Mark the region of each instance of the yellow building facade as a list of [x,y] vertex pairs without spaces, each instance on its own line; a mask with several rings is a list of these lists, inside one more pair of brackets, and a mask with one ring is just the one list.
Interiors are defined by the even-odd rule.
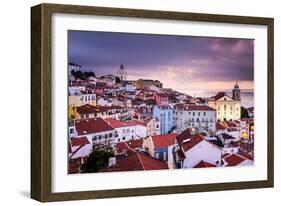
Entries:
[[80,106],[88,104],[94,106],[98,105],[97,104],[96,95],[94,94],[82,94],[84,95],[70,96],[68,98],[68,114],[69,118],[73,120],[78,118],[78,114],[79,115],[76,110],[76,107],[80,107]]
[[212,108],[216,110],[217,117],[217,121],[222,121],[237,120],[241,118],[241,103],[240,90],[238,84],[236,83],[233,90],[232,91],[232,97],[228,96],[226,92],[220,92],[216,95],[213,97],[208,99],[208,105]]

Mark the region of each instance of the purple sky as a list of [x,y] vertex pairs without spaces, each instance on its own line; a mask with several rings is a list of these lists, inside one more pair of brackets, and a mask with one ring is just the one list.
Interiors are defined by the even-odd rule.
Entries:
[[253,89],[254,63],[254,41],[247,39],[219,38],[214,38],[183,36],[140,34],[117,33],[107,32],[91,32],[69,31],[69,62],[80,64],[84,71],[91,70],[95,72],[98,76],[106,74],[115,74],[119,68],[120,64],[123,64],[128,74],[128,79],[148,78],[157,79],[163,82],[165,87],[170,87],[181,91],[190,90],[226,90],[232,88],[236,79],[242,89]]

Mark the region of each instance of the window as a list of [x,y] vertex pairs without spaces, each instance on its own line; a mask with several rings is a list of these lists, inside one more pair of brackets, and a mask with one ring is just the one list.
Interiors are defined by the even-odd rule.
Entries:
[[127,133],[130,133],[130,129],[127,129]]
[[159,159],[159,153],[155,153],[156,160],[157,159]]
[[166,152],[163,152],[163,160],[167,160],[166,156]]
[[227,110],[227,105],[224,105],[224,110]]
[[200,116],[200,112],[198,112],[198,116]]
[[124,140],[125,140],[125,137],[121,138]]
[[105,139],[109,138],[108,137],[107,133],[106,135],[105,133]]
[[95,136],[93,136],[92,141],[96,141],[97,139],[97,137]]
[[203,115],[206,116],[206,112],[203,112]]
[[193,112],[193,116],[195,116],[195,112]]
[[100,141],[102,137],[100,134],[98,138]]
[[109,133],[109,137],[112,137],[112,133]]
[[70,128],[70,134],[73,134],[74,133],[74,129],[72,128]]

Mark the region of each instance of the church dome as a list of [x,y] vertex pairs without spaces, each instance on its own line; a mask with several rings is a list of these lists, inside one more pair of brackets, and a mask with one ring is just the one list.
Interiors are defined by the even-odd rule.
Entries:
[[123,64],[121,64],[119,69],[117,73],[117,76],[122,80],[126,80],[127,78],[127,73],[125,69]]

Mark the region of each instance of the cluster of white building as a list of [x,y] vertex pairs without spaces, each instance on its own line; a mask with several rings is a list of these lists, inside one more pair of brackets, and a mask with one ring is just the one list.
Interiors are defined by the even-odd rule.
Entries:
[[[236,82],[231,98],[224,91],[210,98],[193,98],[187,95],[168,89],[162,88],[162,83],[156,80],[145,80],[129,81],[123,65],[120,66],[117,79],[114,75],[107,75],[100,77],[91,77],[85,80],[70,78],[69,85],[69,156],[71,163],[76,162],[77,168],[70,171],[79,173],[78,169],[95,147],[101,149],[109,147],[113,148],[116,156],[111,158],[108,168],[103,168],[102,171],[124,171],[131,170],[124,163],[127,157],[128,164],[132,161],[144,161],[156,165],[152,169],[179,168],[218,167],[242,165],[253,165],[253,150],[241,148],[240,140],[247,140],[246,144],[252,144],[254,136],[253,125],[253,119],[240,119],[240,112],[240,89]],[[80,66],[73,64],[71,68],[76,66],[75,70],[80,70]],[[131,168],[132,171],[144,168]]]

